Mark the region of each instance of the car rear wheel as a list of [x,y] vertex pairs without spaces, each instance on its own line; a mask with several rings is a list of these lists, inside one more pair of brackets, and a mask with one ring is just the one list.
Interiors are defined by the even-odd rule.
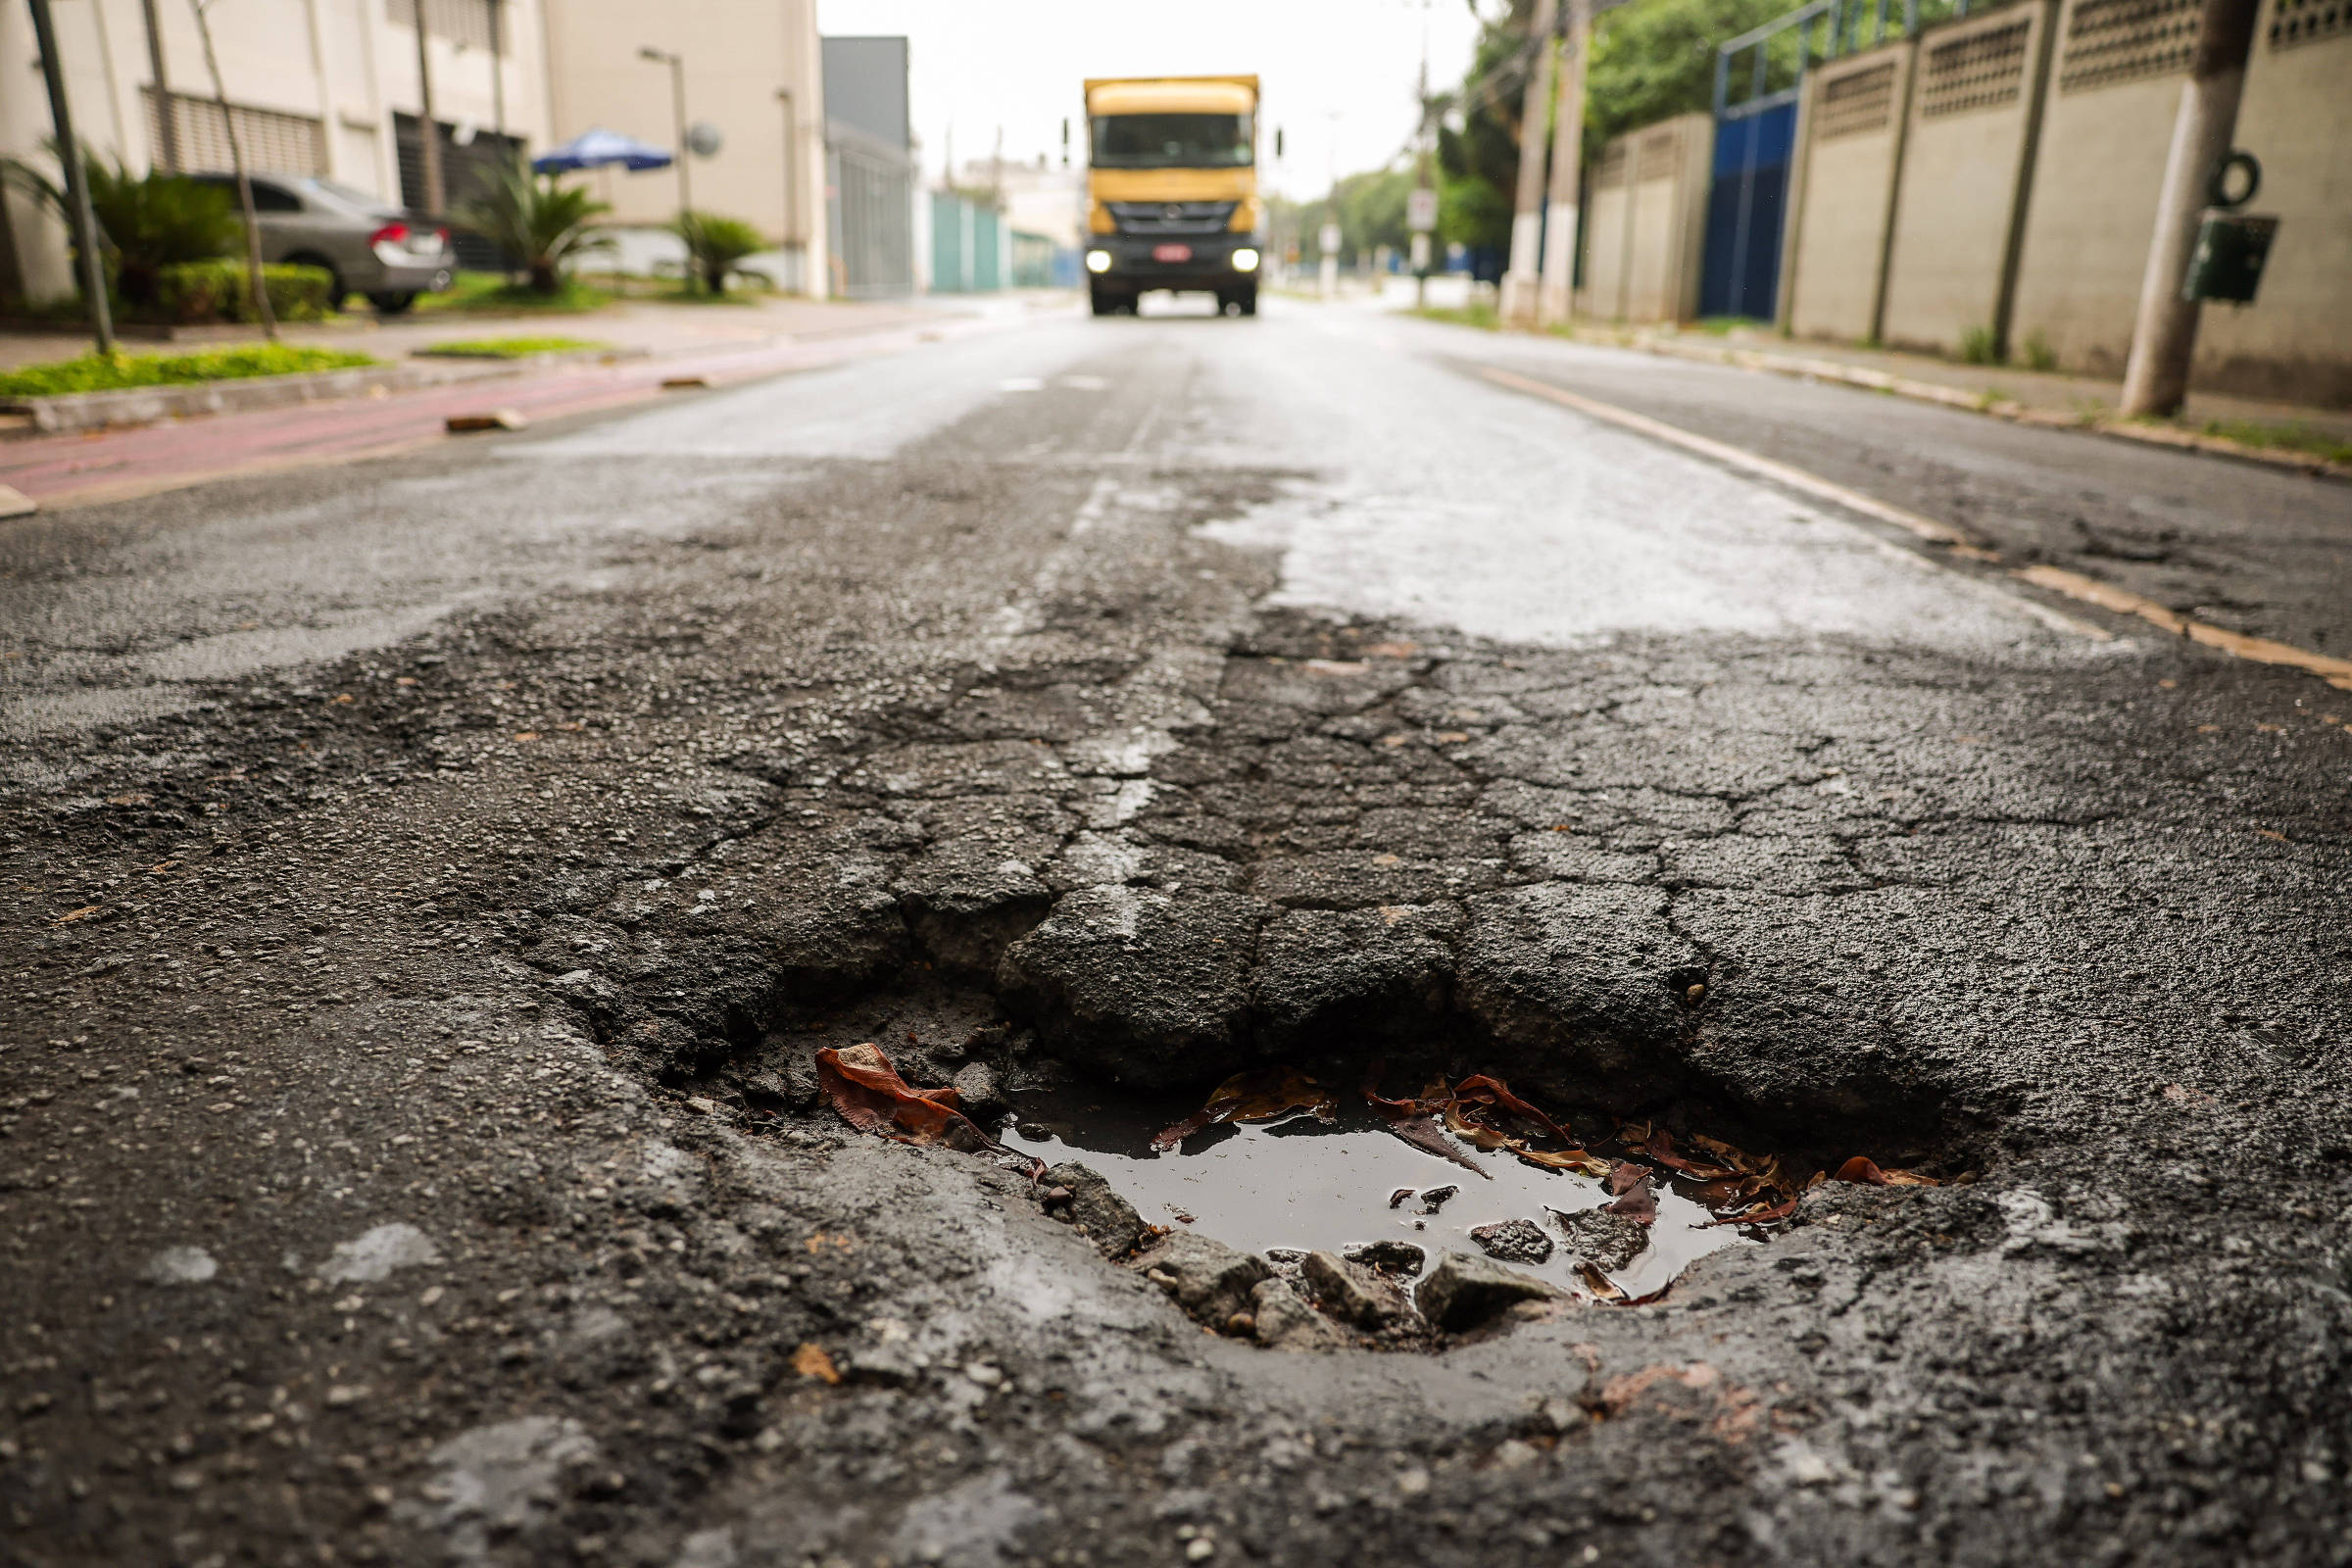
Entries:
[[416,298],[416,291],[375,293],[369,296],[370,302],[380,314],[388,316],[400,315],[411,309]]

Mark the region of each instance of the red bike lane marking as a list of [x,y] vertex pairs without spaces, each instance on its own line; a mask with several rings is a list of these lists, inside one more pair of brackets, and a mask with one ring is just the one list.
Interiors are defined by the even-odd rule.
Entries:
[[0,445],[0,479],[35,502],[53,505],[124,499],[258,471],[386,455],[450,437],[442,422],[453,414],[510,409],[526,416],[553,417],[660,399],[663,381],[699,377],[717,389],[795,370],[817,368],[979,328],[978,321],[906,324],[847,338],[582,367],[516,378],[485,378],[397,394],[206,416],[127,429],[31,438]]

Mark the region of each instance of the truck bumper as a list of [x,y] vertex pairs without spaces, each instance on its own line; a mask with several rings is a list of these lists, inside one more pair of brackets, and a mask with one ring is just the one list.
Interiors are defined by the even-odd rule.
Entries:
[[[1090,277],[1098,288],[1131,294],[1153,290],[1225,291],[1255,284],[1261,261],[1245,270],[1235,265],[1235,252],[1248,251],[1262,259],[1263,246],[1257,235],[1243,232],[1200,236],[1165,237],[1096,233],[1088,237],[1087,262]],[[1188,254],[1177,258],[1171,252],[1179,246]]]

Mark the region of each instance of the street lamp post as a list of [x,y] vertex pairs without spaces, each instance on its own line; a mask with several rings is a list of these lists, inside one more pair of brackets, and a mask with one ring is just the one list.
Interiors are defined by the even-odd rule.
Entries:
[[676,152],[675,159],[680,190],[680,212],[682,218],[692,211],[690,169],[690,150],[687,145],[687,122],[682,55],[646,46],[640,49],[640,57],[650,63],[664,64],[670,69],[676,135]]

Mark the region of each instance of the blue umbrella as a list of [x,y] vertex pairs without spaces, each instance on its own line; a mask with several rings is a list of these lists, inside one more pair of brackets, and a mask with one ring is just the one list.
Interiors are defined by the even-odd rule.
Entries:
[[554,173],[619,165],[634,172],[666,168],[673,163],[672,153],[602,127],[594,127],[533,159],[531,168],[538,173]]

